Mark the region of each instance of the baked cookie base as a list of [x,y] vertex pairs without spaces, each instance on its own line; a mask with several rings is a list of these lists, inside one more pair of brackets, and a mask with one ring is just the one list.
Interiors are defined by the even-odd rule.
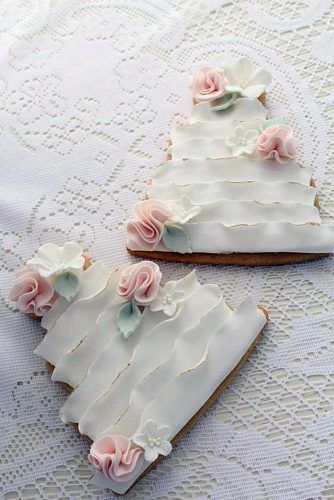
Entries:
[[132,255],[137,257],[156,260],[172,261],[180,263],[202,264],[223,265],[256,266],[282,265],[314,260],[331,255],[327,253],[295,253],[291,252],[267,253],[238,253],[222,254],[200,253],[191,253],[181,254],[176,252],[140,251],[131,250],[127,246],[127,251]]
[[[171,441],[173,449],[177,443],[200,418],[205,412],[228,386],[231,382],[254,348],[260,339],[261,338],[262,330],[255,339],[247,351],[238,363],[212,394],[206,402],[197,412]],[[139,480],[165,458],[164,456],[160,455],[156,461],[149,465],[124,494],[131,490]],[[62,382],[57,382],[69,393],[73,392],[73,388],[67,384]],[[54,366],[47,362],[45,363],[50,374],[54,371]],[[269,315],[266,309],[261,306],[257,306],[262,310],[268,320]],[[85,440],[91,445],[92,441],[88,436],[82,435]],[[71,423],[72,426],[79,432],[77,424]],[[123,496],[114,492],[113,493],[118,496]]]

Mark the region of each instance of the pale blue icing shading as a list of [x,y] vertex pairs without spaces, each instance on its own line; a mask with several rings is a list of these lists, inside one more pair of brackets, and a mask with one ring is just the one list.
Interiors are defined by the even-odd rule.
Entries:
[[59,275],[56,279],[54,283],[54,288],[56,292],[57,292],[59,296],[64,298],[68,301],[72,300],[77,294],[79,290],[80,286],[78,277],[74,274],[70,272],[66,272]]
[[284,124],[284,120],[281,118],[275,118],[271,119],[265,120],[260,123],[260,130],[263,131],[267,128],[273,125],[282,125]]
[[116,317],[116,323],[119,329],[125,338],[129,337],[136,329],[140,323],[142,318],[142,314],[139,308],[134,302],[128,302],[119,308]]
[[191,246],[190,239],[187,233],[181,226],[175,225],[166,225],[163,237],[163,242],[166,247],[171,250],[180,253],[191,253]]
[[211,103],[211,109],[214,111],[219,111],[227,109],[232,106],[235,102],[238,96],[239,95],[235,92],[228,92],[221,97],[215,100]]

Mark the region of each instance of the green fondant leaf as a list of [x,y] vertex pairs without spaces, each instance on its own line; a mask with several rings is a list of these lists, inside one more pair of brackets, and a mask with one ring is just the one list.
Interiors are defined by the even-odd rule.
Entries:
[[260,127],[261,131],[263,131],[267,128],[273,125],[282,125],[284,124],[284,120],[280,118],[275,118],[271,119],[265,120],[260,123]]
[[78,293],[80,285],[79,286],[79,281],[78,277],[74,274],[70,272],[66,272],[59,275],[56,279],[54,283],[54,288],[58,295],[64,298],[69,301]]
[[139,308],[134,302],[129,302],[120,307],[117,313],[116,318],[116,323],[119,329],[125,338],[129,337],[136,329],[140,323],[142,318],[142,314]]
[[163,242],[167,248],[176,252],[181,253],[191,253],[191,246],[189,237],[185,230],[181,226],[175,225],[169,225],[169,224],[165,226],[165,230],[163,236]]
[[235,92],[228,92],[221,97],[215,100],[211,103],[211,109],[214,111],[219,111],[227,109],[233,105],[237,98],[238,94]]

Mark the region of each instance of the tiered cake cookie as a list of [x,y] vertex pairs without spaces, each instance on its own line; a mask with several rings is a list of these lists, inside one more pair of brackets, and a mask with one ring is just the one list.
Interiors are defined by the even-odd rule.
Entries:
[[42,318],[42,327],[48,331],[35,352],[46,360],[52,372],[52,380],[59,381],[72,391],[60,412],[62,421],[77,424],[79,431],[93,442],[88,458],[96,470],[93,483],[121,494],[128,490],[146,470],[162,456],[169,454],[174,444],[195,421],[229,382],[251,350],[267,320],[266,312],[248,298],[234,311],[224,300],[217,285],[200,285],[194,271],[180,280],[168,282],[161,286],[161,271],[156,263],[145,261],[111,270],[99,261],[88,266],[81,249],[76,243],[67,243],[63,248],[53,244],[45,244],[16,277],[11,296],[21,310]]
[[271,79],[270,73],[262,69],[254,72],[251,62],[242,57],[232,66],[202,68],[193,76],[192,85],[194,103],[188,124],[172,129],[168,160],[154,172],[144,201],[138,202],[134,208],[134,218],[127,222],[127,248],[130,253],[141,257],[197,263],[256,265],[279,264],[313,259],[331,253],[334,248],[334,225],[322,224],[316,202],[316,193],[310,168],[299,165],[295,160],[295,150],[293,138],[289,129],[280,119],[268,119],[264,102],[264,92]]

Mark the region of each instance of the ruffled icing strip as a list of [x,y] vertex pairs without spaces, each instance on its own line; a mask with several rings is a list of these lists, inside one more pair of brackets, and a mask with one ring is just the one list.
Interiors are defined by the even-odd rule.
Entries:
[[274,168],[271,160],[266,160],[258,158],[244,157],[235,157],[237,158],[219,159],[201,159],[178,161],[170,160],[167,165],[162,165],[155,170],[152,177],[152,184],[167,185],[173,183],[180,185],[187,185],[205,182],[247,182],[251,181],[271,183],[284,182],[293,182],[310,186],[312,171],[309,167],[301,167],[294,161],[288,162],[278,168]]
[[279,203],[292,204],[296,204],[301,203],[307,205],[313,206],[316,194],[316,188],[293,182],[279,182],[275,183],[254,181],[237,182],[227,181],[200,182],[184,185],[179,185],[175,182],[168,184],[160,184],[154,179],[148,189],[148,197],[154,199],[158,199],[162,201],[176,201],[186,196],[192,204],[202,204],[213,202],[230,200],[237,201],[253,201],[263,203],[270,203],[274,200]]
[[[186,224],[184,228],[190,238],[191,244],[192,252],[215,253],[219,254],[224,253],[247,252],[252,251],[253,253],[268,252],[292,252],[315,253],[331,253],[334,249],[334,224],[318,225],[307,224],[295,225],[287,222],[265,223],[261,223],[253,225],[242,225],[227,227],[219,223],[206,223]],[[157,251],[171,251],[159,243],[155,249]],[[132,250],[140,250],[140,248],[134,246],[129,240],[128,245]]]
[[[227,227],[239,225],[252,225],[264,222],[270,223],[283,222],[291,223],[296,225],[309,223],[316,224],[321,224],[321,221],[318,209],[313,205],[293,203],[288,204],[276,202],[264,203],[253,201],[225,200],[219,200],[206,203],[192,205],[189,201],[189,206],[198,207],[198,211],[189,219],[189,223],[194,224],[200,224],[205,222],[210,224],[217,222],[222,224]],[[183,199],[175,201],[175,207],[179,206],[182,207],[184,203]],[[182,228],[186,228],[186,224],[182,224]],[[173,205],[166,202],[169,207]]]
[[[195,124],[176,127],[171,132],[171,140],[173,145],[180,144],[187,141],[197,140],[218,139],[224,139],[230,136],[232,131],[241,123],[231,119],[223,123],[217,122],[196,122]],[[255,130],[259,135],[260,131],[260,126],[262,122],[259,119],[247,122],[242,122],[243,128],[247,131]]]

